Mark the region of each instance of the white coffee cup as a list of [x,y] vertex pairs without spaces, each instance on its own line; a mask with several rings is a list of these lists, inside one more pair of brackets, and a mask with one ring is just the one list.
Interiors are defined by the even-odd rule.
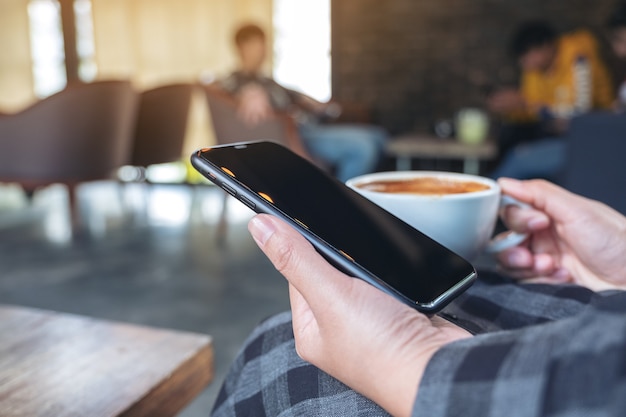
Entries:
[[[502,198],[499,184],[493,180],[478,176],[447,172],[413,171],[400,171],[396,172],[382,172],[360,176],[349,180],[346,184],[351,188],[425,234],[467,259],[472,260],[486,249],[493,253],[521,243],[527,237],[523,234],[509,233],[504,240],[491,240],[500,207],[511,204],[521,206],[527,206],[509,197]],[[454,194],[408,194],[368,190],[358,186],[373,182],[397,180],[428,177],[453,181],[479,183],[489,187],[483,190]]]

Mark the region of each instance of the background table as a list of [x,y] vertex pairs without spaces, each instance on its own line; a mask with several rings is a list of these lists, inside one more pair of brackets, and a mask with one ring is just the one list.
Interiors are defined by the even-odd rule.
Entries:
[[174,416],[211,381],[213,374],[213,354],[210,336],[110,322],[72,315],[12,306],[0,306],[0,416],[61,416]]
[[494,159],[497,155],[497,145],[492,141],[488,140],[476,145],[471,145],[463,143],[453,139],[442,139],[434,136],[422,134],[413,134],[399,137],[389,141],[386,150],[388,154],[396,159],[396,170],[411,170],[411,159],[423,158],[461,160],[463,161],[463,172],[470,174],[479,174],[480,162]]

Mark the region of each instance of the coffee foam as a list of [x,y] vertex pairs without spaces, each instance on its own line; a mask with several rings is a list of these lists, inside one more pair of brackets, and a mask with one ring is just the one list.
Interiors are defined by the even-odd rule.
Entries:
[[442,195],[457,194],[462,194],[483,191],[490,189],[489,185],[480,182],[437,177],[420,177],[400,179],[394,179],[378,180],[354,184],[358,188],[370,191],[394,194]]

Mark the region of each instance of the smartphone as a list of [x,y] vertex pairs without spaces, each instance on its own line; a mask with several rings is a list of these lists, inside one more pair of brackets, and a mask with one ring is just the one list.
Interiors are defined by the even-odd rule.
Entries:
[[473,267],[469,262],[367,199],[316,166],[283,146],[272,142],[247,142],[201,149],[192,155],[192,165],[203,175],[254,211],[274,215],[287,222],[313,244],[317,251],[336,267],[348,275],[361,279],[426,314],[434,314],[471,285],[477,275]]

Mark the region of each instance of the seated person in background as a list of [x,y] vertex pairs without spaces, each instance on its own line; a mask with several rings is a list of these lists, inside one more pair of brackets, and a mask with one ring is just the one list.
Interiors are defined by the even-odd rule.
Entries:
[[[564,157],[564,142],[558,137],[566,133],[570,117],[596,109],[608,109],[613,105],[614,95],[612,84],[607,70],[600,57],[596,40],[589,32],[582,30],[560,36],[546,22],[532,21],[522,25],[514,35],[511,44],[511,51],[516,58],[522,70],[521,89],[506,89],[495,92],[488,99],[488,105],[491,111],[503,117],[510,125],[501,141],[501,145],[505,153],[501,166],[491,175],[495,178],[505,176],[523,179],[537,177],[549,178],[560,170]],[[525,124],[534,128],[523,130],[521,136],[517,127]]]
[[340,124],[321,124],[321,119],[337,117],[342,109],[335,103],[321,103],[301,93],[285,88],[272,79],[262,74],[261,70],[266,57],[266,37],[264,31],[256,25],[245,25],[236,32],[235,41],[240,61],[239,69],[226,78],[218,82],[218,86],[235,97],[238,103],[241,119],[246,123],[253,125],[265,119],[275,111],[290,113],[298,125],[300,135],[306,149],[313,158],[333,167],[339,180],[345,181],[353,177],[371,172],[375,169],[379,161],[387,135],[382,128],[366,125]]
[[[607,27],[609,31],[610,42],[615,56],[621,60],[626,61],[626,1],[625,3],[620,4],[614,12],[609,18],[607,22]],[[623,110],[626,109],[626,74],[621,74],[617,87],[617,93],[616,108]]]
[[278,415],[337,416],[451,416],[623,416],[626,409],[626,255],[626,218],[603,204],[586,199],[542,180],[524,182],[504,179],[499,181],[504,192],[528,204],[529,208],[508,207],[503,218],[513,230],[530,234],[526,242],[499,255],[499,260],[511,279],[486,274],[446,309],[453,321],[472,323],[480,330],[476,336],[437,316],[429,318],[359,279],[348,277],[326,262],[303,237],[283,222],[269,215],[259,215],[248,224],[254,239],[289,283],[291,313],[273,317],[254,331],[234,363],[215,404],[212,416],[274,416]]

